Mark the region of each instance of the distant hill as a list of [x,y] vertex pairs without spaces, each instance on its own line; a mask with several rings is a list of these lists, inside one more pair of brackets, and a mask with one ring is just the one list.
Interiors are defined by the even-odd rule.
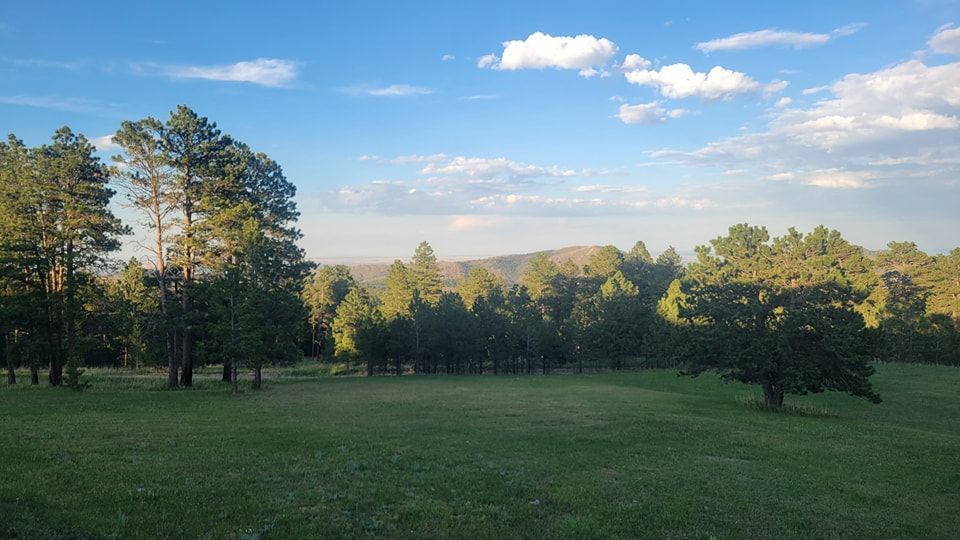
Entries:
[[[473,260],[459,261],[438,261],[447,287],[453,287],[465,277],[471,268],[478,267],[486,268],[500,277],[509,285],[518,283],[531,259],[541,253],[545,254],[552,260],[560,264],[569,259],[579,267],[585,265],[592,254],[599,250],[601,246],[573,246],[557,249],[531,253],[498,256]],[[384,287],[389,264],[385,263],[361,263],[348,265],[355,278],[369,288],[376,291]]]

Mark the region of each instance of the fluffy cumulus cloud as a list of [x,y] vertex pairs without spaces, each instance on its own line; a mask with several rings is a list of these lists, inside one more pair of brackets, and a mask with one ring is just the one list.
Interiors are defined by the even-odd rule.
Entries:
[[907,133],[957,129],[960,125],[960,62],[929,67],[919,60],[910,60],[872,73],[847,75],[829,87],[830,96],[817,102],[812,107],[791,109],[777,117],[772,125],[775,130],[807,146],[819,147],[827,150],[846,145],[862,145],[867,143],[904,138]]
[[771,46],[785,46],[800,49],[824,44],[836,37],[849,35],[858,31],[864,27],[864,23],[856,23],[838,28],[829,33],[819,33],[788,31],[774,28],[734,34],[729,36],[698,43],[695,48],[706,53],[731,50],[743,50]]
[[960,27],[955,27],[951,24],[943,26],[939,29],[930,40],[928,44],[933,51],[937,53],[944,54],[956,55],[960,54]]
[[598,38],[591,35],[563,36],[553,36],[540,32],[535,32],[523,40],[503,41],[503,49],[499,56],[495,54],[488,54],[478,60],[478,67],[502,70],[543,69],[548,68],[578,70],[585,78],[602,73],[600,68],[608,63],[618,50],[617,46],[611,41],[605,38]]
[[769,171],[765,178],[820,188],[858,189],[880,185],[901,185],[906,182],[926,182],[930,185],[948,186],[960,173],[960,96],[960,62],[931,66],[916,58],[872,72],[848,74],[832,84],[817,89],[818,100],[806,105],[780,101],[764,130],[719,140],[694,151],[663,150],[651,153],[651,157],[676,163],[730,167],[749,167],[757,171]]
[[622,104],[619,108],[618,117],[624,124],[657,124],[665,122],[667,118],[677,118],[685,114],[687,111],[683,109],[667,109],[662,106],[660,102],[651,102],[632,105],[630,104]]
[[650,194],[646,187],[627,183],[615,185],[595,184],[571,185],[579,178],[620,175],[620,171],[576,170],[555,165],[534,165],[505,158],[451,157],[441,154],[400,156],[390,159],[372,157],[367,160],[402,166],[415,166],[415,175],[404,179],[385,180],[342,186],[334,196],[334,210],[394,214],[448,214],[456,217],[449,225],[450,230],[473,230],[494,225],[499,222],[484,216],[527,215],[571,216],[588,215],[625,214],[672,209],[705,209],[713,206],[712,202],[702,197],[690,197],[680,194],[666,196]]
[[628,54],[621,63],[620,66],[621,70],[630,71],[644,69],[648,69],[651,65],[650,61],[637,54]]
[[163,72],[169,77],[181,79],[199,79],[220,81],[245,82],[270,87],[281,87],[290,85],[297,77],[298,66],[296,62],[281,59],[261,58],[250,61],[244,61],[223,65],[193,66],[173,66],[165,68]]
[[672,99],[679,99],[695,96],[705,101],[728,99],[738,94],[756,92],[772,93],[783,89],[787,84],[782,81],[764,85],[743,73],[734,71],[718,66],[713,67],[709,72],[695,72],[688,64],[678,63],[662,67],[658,70],[638,69],[625,72],[626,80],[633,84],[653,87],[658,89],[662,96]]

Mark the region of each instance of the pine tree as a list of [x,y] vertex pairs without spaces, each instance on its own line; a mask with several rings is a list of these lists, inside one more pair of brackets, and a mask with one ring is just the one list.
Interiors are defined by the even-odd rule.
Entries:
[[310,310],[312,341],[312,356],[318,359],[323,355],[327,343],[330,339],[330,326],[337,308],[350,290],[358,286],[346,265],[321,266],[306,283],[302,294],[303,300]]
[[878,402],[879,398],[868,381],[874,369],[866,362],[864,322],[854,308],[864,295],[854,287],[858,270],[848,268],[842,253],[858,253],[835,232],[820,227],[806,237],[791,229],[788,234],[769,243],[769,236],[764,228],[741,224],[730,228],[728,235],[698,248],[698,262],[690,268],[683,292],[687,296],[680,315],[691,322],[692,347],[685,361],[685,372],[694,376],[706,371],[717,371],[723,378],[762,386],[766,404],[781,407],[785,393],[803,394],[833,389]]
[[201,256],[206,248],[197,229],[200,224],[212,212],[207,204],[213,200],[205,195],[210,192],[216,178],[224,174],[222,169],[224,149],[227,143],[214,123],[183,105],[172,112],[163,129],[162,149],[167,163],[175,172],[173,187],[170,194],[178,217],[178,230],[172,255],[180,274],[180,307],[182,320],[180,325],[181,385],[192,386],[194,359],[194,325],[197,319],[192,306],[194,283]]
[[423,241],[418,246],[411,261],[409,269],[411,280],[421,299],[431,305],[436,305],[439,301],[443,291],[443,281],[437,259],[432,248],[427,242]]
[[168,261],[170,246],[170,233],[173,223],[177,186],[175,172],[163,147],[164,125],[150,116],[136,122],[124,121],[112,139],[124,153],[114,157],[113,177],[125,192],[128,201],[144,218],[143,224],[151,233],[152,241],[143,244],[149,256],[156,284],[160,323],[167,364],[167,386],[171,388],[178,386],[178,361],[174,347],[173,326]]
[[505,294],[505,286],[502,279],[487,269],[482,267],[475,267],[470,269],[465,280],[458,286],[458,291],[466,307],[471,308],[478,299],[489,300],[496,297],[502,299]]

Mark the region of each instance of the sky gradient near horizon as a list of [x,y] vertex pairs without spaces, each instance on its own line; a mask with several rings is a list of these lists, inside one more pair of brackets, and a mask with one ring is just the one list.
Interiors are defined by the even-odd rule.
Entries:
[[359,257],[407,257],[422,238],[430,241],[441,258],[525,252],[578,244],[614,244],[624,249],[640,238],[656,253],[671,244],[686,253],[741,221],[765,225],[777,236],[793,225],[805,232],[820,223],[840,230],[850,240],[876,250],[891,240],[912,240],[932,253],[960,245],[960,2],[915,1],[815,4],[804,2],[663,3],[451,2],[255,3],[15,3],[0,11],[0,130],[39,146],[64,123],[96,142],[105,160],[114,152],[109,137],[124,119],[165,116],[184,102],[227,132],[277,160],[297,187],[304,247],[312,260],[331,261]]

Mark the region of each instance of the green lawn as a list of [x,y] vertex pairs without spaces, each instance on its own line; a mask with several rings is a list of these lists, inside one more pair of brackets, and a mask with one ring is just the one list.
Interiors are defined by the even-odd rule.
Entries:
[[756,390],[706,377],[692,380],[664,371],[590,375],[366,378],[316,377],[310,368],[269,373],[264,391],[230,395],[219,382],[205,381],[191,391],[161,391],[162,373],[139,377],[92,373],[93,387],[84,393],[24,385],[0,389],[0,537],[159,537],[264,538],[369,536],[492,538],[535,537],[862,537],[955,538],[960,528],[960,368],[883,365],[873,381],[885,401],[879,406],[837,394],[787,399],[814,414],[782,414],[752,409],[744,400]]

